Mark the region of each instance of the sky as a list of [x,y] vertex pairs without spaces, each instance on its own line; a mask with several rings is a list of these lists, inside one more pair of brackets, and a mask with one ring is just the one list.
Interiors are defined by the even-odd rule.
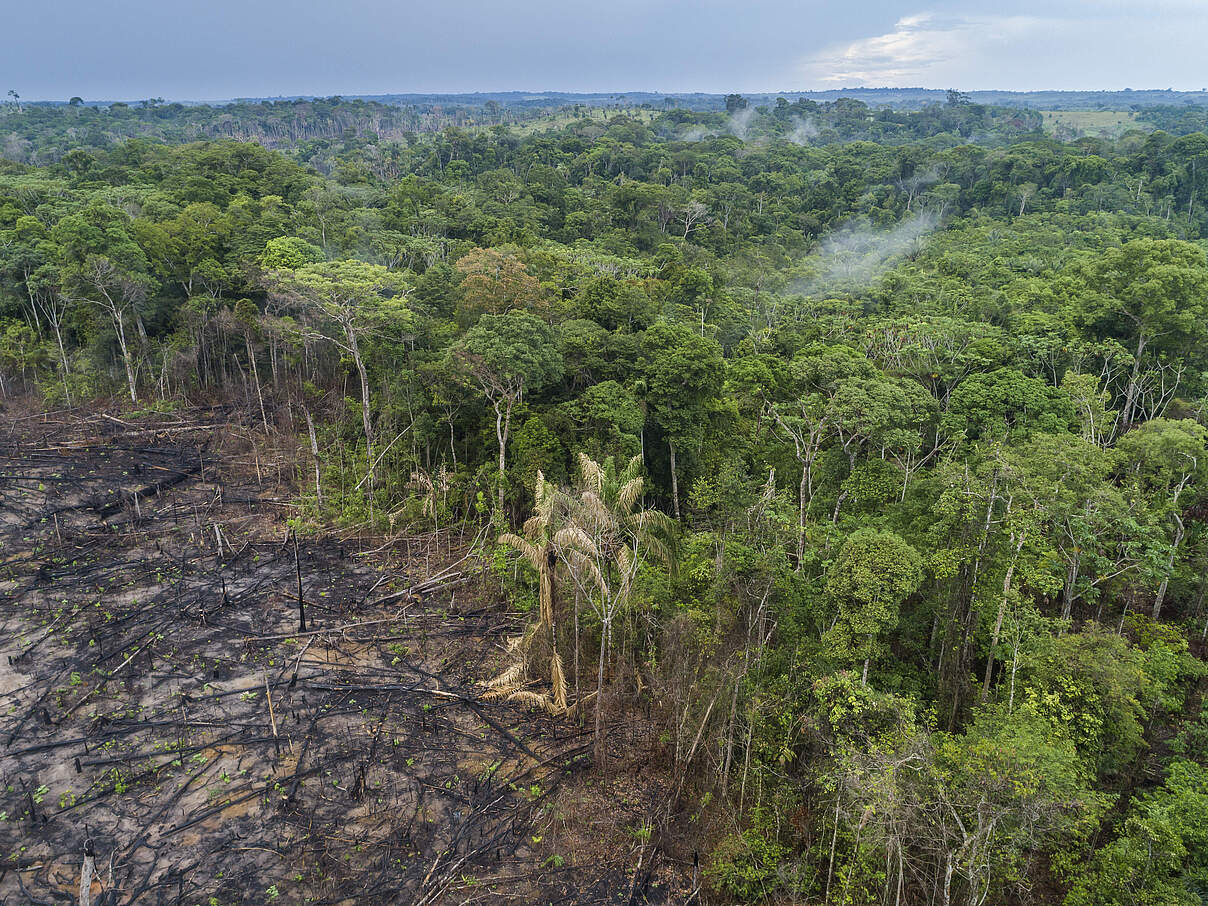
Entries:
[[237,97],[523,90],[698,92],[770,92],[868,86],[1017,90],[1159,88],[1196,91],[1208,86],[1208,0],[721,0],[317,0],[0,0],[0,91],[15,90],[25,99],[123,99],[216,100]]

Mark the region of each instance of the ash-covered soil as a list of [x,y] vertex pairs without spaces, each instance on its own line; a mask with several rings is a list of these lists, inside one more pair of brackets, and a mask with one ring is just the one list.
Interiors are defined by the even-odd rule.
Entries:
[[[659,898],[649,868],[639,878],[630,852],[584,864],[550,846],[548,828],[574,826],[574,815],[556,814],[557,796],[587,765],[591,738],[575,725],[479,698],[478,688],[516,622],[475,592],[478,579],[457,538],[414,539],[404,544],[289,536],[289,470],[260,459],[224,409],[128,420],[78,412],[32,418],[0,413],[0,903],[77,903],[86,854],[92,854],[92,904],[377,903],[636,903]],[[299,575],[307,624],[300,626]]]

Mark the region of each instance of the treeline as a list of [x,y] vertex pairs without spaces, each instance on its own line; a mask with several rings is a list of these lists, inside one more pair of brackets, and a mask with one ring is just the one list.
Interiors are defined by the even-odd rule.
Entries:
[[1143,108],[1137,112],[1137,120],[1150,124],[1155,128],[1178,136],[1189,135],[1197,132],[1202,133],[1208,130],[1208,109],[1201,106],[1170,106]]
[[[156,98],[137,103],[0,106],[0,155],[15,162],[39,165],[55,164],[70,148],[105,149],[133,138],[172,144],[218,139],[255,142],[269,148],[292,152],[311,163],[317,152],[338,152],[348,145],[412,145],[418,136],[455,128],[477,130],[528,123],[536,124],[551,112],[519,103],[505,104],[492,100],[479,104],[433,102],[396,105],[372,101],[331,98],[233,103],[219,106],[167,104]],[[885,143],[931,138],[950,143],[1002,144],[1026,135],[1040,136],[1041,115],[1028,110],[961,103],[933,104],[913,113],[846,98],[822,102],[779,98],[772,104],[754,106],[738,94],[725,97],[725,111],[696,110],[646,103],[642,107],[658,114],[654,129],[664,139],[685,138],[692,140],[723,133],[748,138],[782,139],[800,145],[864,140]],[[568,104],[552,113],[555,119],[608,119],[609,111],[587,104]]]
[[503,107],[498,104],[475,105],[430,103],[403,106],[334,97],[323,99],[239,102],[216,106],[167,103],[155,98],[133,104],[117,102],[102,107],[81,104],[8,106],[0,108],[0,155],[16,162],[42,165],[55,162],[71,148],[106,149],[131,139],[176,144],[215,139],[255,142],[268,148],[287,150],[304,143],[328,143],[361,137],[384,142],[409,142],[416,134],[437,132],[450,127],[469,128],[515,124],[540,115],[540,111]]
[[[678,829],[705,844],[708,882],[724,897],[846,903],[1198,903],[1208,882],[1208,713],[1202,709],[1208,581],[1208,270],[1202,242],[1206,136],[1158,134],[1061,144],[1029,136],[996,148],[959,142],[960,125],[988,115],[954,98],[950,113],[893,114],[928,139],[814,143],[773,138],[810,112],[799,104],[749,115],[747,142],[734,134],[740,102],[726,115],[667,112],[653,123],[580,121],[535,134],[451,129],[397,144],[348,137],[300,160],[241,143],[65,145],[48,166],[0,169],[0,367],[4,394],[39,393],[51,407],[116,393],[140,407],[217,393],[241,396],[265,428],[298,437],[300,494],[309,520],[463,529],[497,540],[486,553],[513,605],[532,608],[531,624],[492,683],[492,694],[594,720],[601,764],[610,759],[607,728],[623,713],[648,715],[675,782]],[[725,133],[685,140],[681,127],[708,124]],[[959,118],[933,135],[929,117]]]

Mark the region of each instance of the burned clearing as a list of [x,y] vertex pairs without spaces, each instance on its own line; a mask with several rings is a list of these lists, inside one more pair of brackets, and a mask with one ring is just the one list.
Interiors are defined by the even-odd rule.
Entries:
[[542,848],[553,795],[587,763],[591,737],[575,725],[479,698],[477,685],[514,620],[479,595],[461,540],[442,536],[376,549],[359,539],[296,537],[288,531],[289,494],[273,467],[256,460],[226,410],[217,409],[129,422],[80,413],[6,419],[0,439],[0,848],[0,902],[66,903],[79,897],[82,870],[92,872],[92,904],[280,902],[626,902],[641,896],[623,861],[578,865]]

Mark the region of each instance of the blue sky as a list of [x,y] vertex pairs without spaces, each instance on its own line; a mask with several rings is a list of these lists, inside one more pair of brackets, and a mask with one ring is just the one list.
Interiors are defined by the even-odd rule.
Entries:
[[1208,0],[829,0],[616,0],[588,3],[569,0],[163,0],[0,0],[0,92],[15,88],[26,99],[115,98],[223,99],[238,96],[497,90],[625,91],[785,91],[865,85],[981,89],[1208,88]]

